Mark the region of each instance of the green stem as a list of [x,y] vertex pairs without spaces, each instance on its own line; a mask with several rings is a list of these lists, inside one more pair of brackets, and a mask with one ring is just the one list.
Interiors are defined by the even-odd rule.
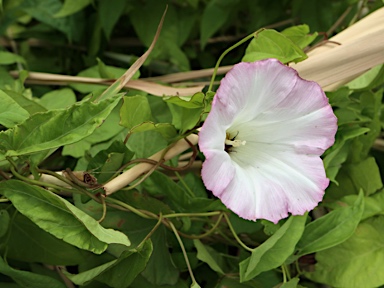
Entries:
[[287,281],[287,276],[286,272],[285,265],[282,265],[281,267],[283,275],[283,283],[286,283]]
[[154,227],[152,229],[147,235],[140,243],[137,247],[139,248],[140,247],[149,239],[158,228],[162,222],[163,220],[162,214],[160,213],[158,221]]
[[106,202],[108,202],[113,203],[125,208],[139,216],[146,219],[158,219],[158,217],[157,216],[153,217],[148,215],[133,207],[119,200],[113,198],[107,197],[105,198]]
[[246,250],[253,253],[254,249],[250,248],[244,244],[238,236],[231,223],[228,216],[225,213],[224,216],[228,224],[228,226],[230,229],[234,237],[241,247],[242,247]]
[[13,166],[10,166],[10,169],[13,175],[17,178],[24,181],[25,182],[35,185],[40,186],[52,188],[59,190],[65,191],[71,193],[75,192],[74,191],[74,189],[71,189],[60,186],[54,184],[43,182],[25,177],[21,175],[17,172]]
[[189,273],[192,281],[192,286],[197,283],[194,277],[194,275],[191,267],[190,264],[185,248],[181,239],[175,227],[171,221],[169,221],[169,224],[173,231],[177,240],[178,241],[183,254],[185,259],[186,264],[188,268]]
[[206,217],[218,215],[223,212],[218,211],[214,211],[212,212],[194,213],[182,213],[168,214],[163,216],[163,218],[167,218],[184,217]]
[[191,197],[195,197],[194,193],[191,190],[185,182],[183,178],[181,176],[176,170],[175,173],[175,174],[180,182],[184,187],[188,193]]
[[212,87],[220,64],[224,57],[231,51],[244,43],[250,39],[254,37],[262,31],[265,29],[263,28],[247,36],[235,44],[224,51],[219,58],[214,69],[214,71],[211,80],[208,90],[208,92],[212,91]]

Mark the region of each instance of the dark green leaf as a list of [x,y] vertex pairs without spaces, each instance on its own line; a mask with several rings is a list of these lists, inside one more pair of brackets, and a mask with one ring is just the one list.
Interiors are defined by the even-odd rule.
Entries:
[[[14,259],[25,262],[39,262],[51,265],[77,265],[86,260],[90,253],[73,246],[59,239],[40,228],[26,217],[19,213],[12,219],[11,228],[10,226],[11,231],[8,235],[0,239],[0,243],[4,243],[5,246],[0,250],[5,251],[6,248],[8,258]],[[28,242],[28,246],[24,244]]]
[[114,0],[113,5],[110,4],[112,3],[108,0],[100,0],[99,2],[98,13],[101,25],[104,31],[107,38],[109,39],[113,29],[118,20],[123,13],[126,2],[125,0]]
[[65,273],[70,280],[76,284],[83,285],[88,283],[93,280],[96,280],[104,283],[111,287],[122,288],[131,286],[130,285],[140,272],[142,272],[145,267],[152,252],[152,245],[150,240],[146,241],[141,248],[130,251],[125,251],[116,259],[94,268],[75,275],[67,273]]
[[[179,277],[179,270],[177,269],[172,261],[168,246],[165,227],[159,227],[156,231],[151,237],[151,239],[153,246],[153,251],[151,256],[145,269],[142,274],[148,281],[156,285],[174,285],[177,281]],[[161,265],[158,264],[161,263]]]
[[0,238],[4,236],[6,233],[8,229],[10,222],[10,218],[9,214],[7,210],[0,210]]
[[261,273],[275,268],[283,264],[294,251],[295,247],[301,236],[304,230],[305,223],[307,216],[291,216],[278,231],[262,244],[253,250],[252,255],[240,263],[240,278],[241,282],[248,281]]
[[64,4],[63,5],[59,11],[53,16],[57,18],[63,17],[74,14],[75,13],[79,11],[88,5],[93,1],[91,0],[65,0]]
[[324,216],[317,219],[307,225],[301,238],[297,245],[297,249],[299,250],[298,255],[300,256],[324,250],[337,245],[348,239],[354,232],[361,219],[364,209],[364,200],[363,193],[360,193],[353,206],[345,207],[337,209]]
[[224,261],[222,255],[219,254],[216,250],[209,246],[203,244],[200,240],[196,239],[193,242],[197,250],[197,258],[202,261],[208,264],[209,267],[216,272],[220,273],[220,274],[224,275],[223,267],[223,263]]
[[130,245],[128,238],[120,232],[110,229],[105,229],[94,219],[64,199],[49,191],[35,186],[31,186],[23,182],[16,180],[10,180],[5,182],[0,182],[1,193],[11,201],[18,211],[33,221],[36,225],[60,239],[79,248],[91,251],[97,254],[102,253],[110,243],[116,243],[128,246]]
[[205,8],[203,13],[201,22],[200,27],[200,45],[202,50],[204,48],[209,38],[215,34],[224,24],[228,23],[230,16],[233,15],[234,10],[238,7],[239,2],[238,0],[232,1],[234,0],[213,0],[207,3],[209,4]]
[[10,277],[21,287],[30,288],[40,288],[44,287],[57,288],[65,288],[66,286],[61,282],[55,279],[46,276],[35,274],[31,272],[15,269],[11,267],[0,257],[0,273],[1,273]]
[[54,15],[61,9],[62,5],[61,0],[24,0],[23,3],[22,8],[25,12],[33,17],[39,21],[48,25],[66,34],[67,38],[70,40],[80,40],[80,36],[82,31],[80,23],[81,17],[77,18],[73,18],[74,14],[68,17],[59,18],[55,18]]

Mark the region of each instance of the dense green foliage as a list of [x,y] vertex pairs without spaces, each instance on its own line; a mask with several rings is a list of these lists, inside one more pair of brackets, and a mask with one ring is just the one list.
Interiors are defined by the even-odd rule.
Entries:
[[[335,287],[377,287],[384,284],[382,234],[384,230],[384,190],[382,181],[384,158],[380,137],[384,126],[383,105],[384,66],[380,65],[337,90],[326,93],[338,119],[339,128],[335,143],[323,156],[325,168],[331,183],[320,206],[306,215],[289,217],[276,224],[263,220],[253,222],[242,219],[225,208],[223,204],[206,190],[193,164],[182,171],[173,171],[179,159],[175,157],[145,177],[107,197],[99,184],[106,183],[121,173],[192,132],[201,125],[209,109],[214,93],[206,89],[189,97],[158,97],[137,89],[110,90],[100,98],[105,89],[124,73],[150,46],[166,5],[168,9],[159,39],[144,64],[131,79],[139,79],[213,67],[223,51],[260,28],[268,27],[249,42],[233,50],[222,60],[225,65],[274,57],[285,63],[306,61],[305,47],[323,41],[322,31],[333,35],[383,5],[381,1],[332,0],[320,1],[289,0],[279,1],[230,0],[140,0],[0,0],[0,286],[9,287],[96,287],[262,287],[320,287],[323,283]],[[183,88],[195,80],[208,86],[211,74],[180,83]],[[103,86],[81,77],[104,78]],[[156,78],[163,85],[175,84],[165,78]],[[195,148],[191,148],[198,160],[205,160]],[[70,171],[86,171],[78,178]],[[62,78],[62,74],[76,77]]]

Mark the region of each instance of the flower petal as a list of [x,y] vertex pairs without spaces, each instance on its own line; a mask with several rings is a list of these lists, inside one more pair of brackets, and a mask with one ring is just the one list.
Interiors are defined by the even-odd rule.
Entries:
[[295,215],[303,214],[306,211],[312,210],[321,200],[324,193],[324,189],[328,186],[329,181],[326,177],[322,161],[319,156],[300,154],[293,148],[277,145],[273,145],[261,143],[246,145],[230,156],[235,163],[236,171],[231,183],[222,191],[219,196],[224,204],[240,216],[249,220],[266,219],[276,223],[280,219],[287,217],[289,212]]
[[[324,93],[316,83],[301,79],[295,70],[286,66],[273,58],[252,63],[241,63],[234,66],[223,79],[212,104],[212,108],[199,134],[199,147],[206,157],[202,171],[202,176],[205,186],[230,209],[245,219],[254,220],[261,218],[276,222],[291,213],[296,215],[312,209],[321,201],[325,189],[329,184],[320,155],[334,143],[334,138],[337,128],[337,120]],[[227,132],[232,136],[236,135],[236,140],[246,144],[231,148],[231,152],[226,153],[224,143]]]
[[235,168],[229,156],[226,152],[222,151],[211,151],[205,153],[206,159],[203,164],[202,171],[202,178],[206,187],[210,190],[219,193],[225,189],[229,184],[232,180],[234,176]]

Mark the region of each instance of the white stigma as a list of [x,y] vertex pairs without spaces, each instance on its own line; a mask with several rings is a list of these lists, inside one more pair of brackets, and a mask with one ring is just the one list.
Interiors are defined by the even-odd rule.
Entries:
[[240,147],[241,145],[245,145],[246,143],[246,141],[238,140],[233,140],[225,139],[225,145],[229,145],[235,147]]

